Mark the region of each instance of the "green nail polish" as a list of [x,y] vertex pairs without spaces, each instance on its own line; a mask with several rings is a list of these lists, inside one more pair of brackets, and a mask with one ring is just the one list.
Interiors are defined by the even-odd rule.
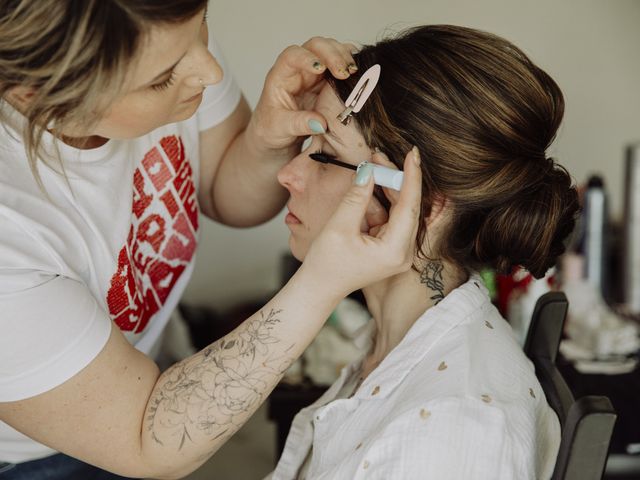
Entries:
[[372,174],[373,170],[373,166],[367,162],[359,168],[356,174],[355,180],[355,184],[361,186],[367,185]]
[[321,70],[323,67],[322,63],[318,61],[315,61],[313,64],[313,68],[317,70]]
[[308,125],[311,130],[314,134],[322,134],[326,133],[325,129],[319,121],[313,119],[308,121]]
[[358,71],[358,67],[354,63],[350,63],[347,68],[350,72],[354,72]]

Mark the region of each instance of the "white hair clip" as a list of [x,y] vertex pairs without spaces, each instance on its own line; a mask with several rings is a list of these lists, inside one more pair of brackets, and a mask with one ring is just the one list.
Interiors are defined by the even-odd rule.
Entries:
[[353,113],[358,113],[361,109],[366,101],[370,96],[377,84],[380,76],[381,68],[379,64],[375,64],[366,71],[364,73],[345,102],[345,109],[337,118],[342,124],[346,125],[348,124]]

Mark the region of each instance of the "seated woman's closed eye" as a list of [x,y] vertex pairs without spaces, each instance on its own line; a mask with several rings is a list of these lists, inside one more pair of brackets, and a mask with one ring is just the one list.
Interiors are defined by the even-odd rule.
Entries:
[[538,479],[551,477],[561,435],[557,417],[548,405],[533,368],[489,297],[477,273],[482,267],[504,272],[520,265],[540,279],[564,250],[563,241],[572,230],[578,206],[576,190],[566,170],[545,154],[563,117],[563,96],[555,82],[514,45],[494,35],[461,27],[443,25],[418,27],[361,50],[355,56],[361,73],[377,63],[381,66],[380,80],[361,110],[345,126],[337,118],[359,77],[338,81],[328,78],[315,107],[328,121],[327,133],[314,137],[302,152],[279,171],[278,180],[290,193],[287,219],[292,253],[301,260],[351,184],[353,173],[349,167],[369,159],[378,147],[397,168],[401,168],[405,152],[415,145],[421,153],[422,185],[421,221],[417,233],[413,269],[367,286],[363,290],[371,318],[372,343],[360,361],[346,367],[326,395],[297,415],[273,479],[358,478],[361,473],[378,478],[447,478]]

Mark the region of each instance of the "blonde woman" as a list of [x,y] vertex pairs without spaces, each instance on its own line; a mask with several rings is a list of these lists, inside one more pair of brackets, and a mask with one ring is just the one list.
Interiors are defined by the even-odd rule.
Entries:
[[[358,361],[344,368],[339,378],[320,399],[295,417],[281,458],[272,476],[273,480],[352,479],[543,480],[551,477],[560,440],[560,423],[545,398],[530,361],[525,356],[508,325],[493,306],[477,272],[482,266],[507,271],[520,264],[540,279],[564,250],[563,241],[573,228],[578,205],[576,190],[567,171],[546,155],[564,113],[563,95],[555,82],[512,43],[496,36],[464,27],[437,25],[414,28],[364,49],[355,56],[362,71],[378,63],[381,67],[380,81],[362,109],[347,126],[336,119],[358,79],[334,80],[321,91],[314,108],[328,119],[328,134],[314,137],[307,148],[280,170],[278,178],[290,193],[288,223],[291,252],[305,262],[315,241],[349,187],[350,170],[366,158],[393,168],[402,167],[402,150],[415,143],[422,153],[422,202],[413,269],[382,280],[372,279],[363,290],[371,316],[371,346]],[[365,232],[378,228],[372,223],[362,225]],[[397,197],[391,190],[385,192],[392,204]]]
[[269,73],[257,109],[252,116],[206,27],[206,0],[0,0],[0,326],[0,479],[77,479],[131,477],[178,478],[200,466],[246,421],[309,342],[340,299],[372,278],[382,278],[409,268],[420,193],[420,173],[416,151],[407,155],[407,177],[400,204],[381,233],[375,237],[360,234],[358,228],[373,190],[369,171],[358,175],[339,212],[318,239],[300,271],[270,302],[227,336],[161,374],[152,359],[155,344],[192,271],[201,212],[227,225],[248,226],[268,220],[282,207],[286,194],[276,181],[276,171],[299,150],[300,136],[324,132],[326,118],[304,109],[313,103],[326,69],[343,80],[356,70],[349,46],[322,37],[284,50]]

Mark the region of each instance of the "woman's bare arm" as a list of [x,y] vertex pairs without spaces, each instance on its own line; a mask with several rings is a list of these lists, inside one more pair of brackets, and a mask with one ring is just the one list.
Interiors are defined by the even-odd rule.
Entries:
[[235,330],[186,360],[174,365],[161,375],[153,361],[133,348],[115,325],[105,347],[95,360],[71,379],[50,391],[26,400],[0,404],[0,419],[29,436],[55,449],[121,475],[134,477],[179,478],[194,470],[207,459],[234,433],[240,428],[266,398],[289,366],[301,354],[340,299],[334,292],[324,293],[316,278],[301,271],[272,300]]

